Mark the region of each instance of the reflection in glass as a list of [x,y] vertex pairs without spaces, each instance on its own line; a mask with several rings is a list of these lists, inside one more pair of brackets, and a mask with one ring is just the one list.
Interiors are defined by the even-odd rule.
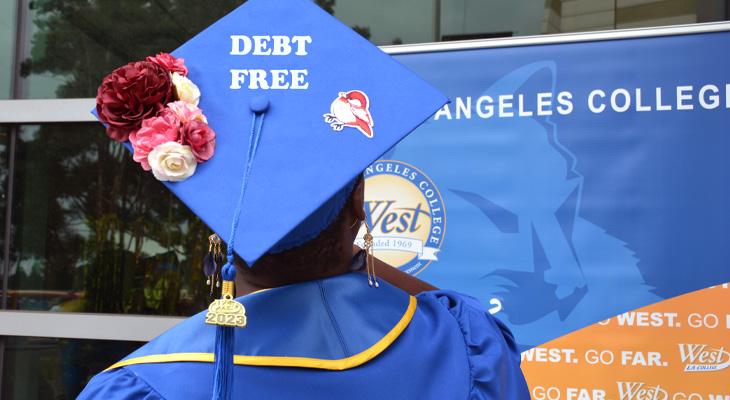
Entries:
[[45,0],[29,2],[28,19],[28,37],[31,42],[26,44],[26,57],[23,63],[24,85],[24,98],[77,97],[95,97],[99,81],[116,67],[161,51],[171,51],[243,2],[243,0],[218,0],[213,3],[197,0],[162,0],[149,2],[144,0],[100,1]]
[[55,400],[76,398],[91,377],[138,348],[142,344],[134,342],[21,337],[5,337],[5,354],[2,380],[3,385],[0,397],[5,400]]
[[132,161],[128,151],[121,145],[108,139],[99,124],[58,124],[38,126],[22,126],[18,136],[16,161],[9,301],[10,309],[174,315],[190,315],[206,307],[208,294],[201,268],[202,259],[208,246],[209,229],[158,181]]
[[[151,2],[139,0],[93,2],[73,0],[45,0],[27,2],[24,53],[21,71],[22,96],[27,98],[72,97],[93,97],[102,77],[116,67],[160,51],[171,51],[243,2],[245,0],[220,0],[213,3],[196,0],[158,0]],[[466,0],[315,0],[321,7],[376,44],[383,45],[467,39],[487,38],[679,24],[726,20],[728,11],[726,0],[523,0],[501,1]],[[0,30],[7,30],[4,19],[12,27],[12,13],[3,13],[3,8],[12,8],[12,2],[5,1],[0,7]],[[0,53],[12,47],[11,35],[0,35],[7,42],[0,42]]]
[[2,309],[4,293],[3,294],[4,265],[3,254],[5,242],[5,226],[6,218],[8,166],[8,149],[10,132],[9,127],[0,125],[0,309]]
[[346,24],[353,27],[364,36],[377,45],[383,45],[424,42],[433,42],[436,34],[435,30],[435,13],[437,1],[431,0],[336,0],[333,5],[334,16]]
[[634,28],[686,24],[728,20],[727,2],[722,0],[587,0],[580,1],[563,0],[546,0],[542,32],[549,33],[588,31]]
[[0,2],[0,99],[7,99],[12,97],[12,61],[14,57],[15,47],[15,39],[16,23],[15,25],[16,12],[15,8],[16,4],[16,0],[5,0]]
[[493,1],[473,0],[373,0],[365,2],[358,0],[337,0],[334,4],[334,15],[347,24],[366,34],[370,40],[379,45],[519,36],[555,33],[671,25],[728,20],[727,2],[723,0],[534,0]]
[[459,40],[534,35],[540,34],[543,16],[545,12],[545,2],[532,0],[490,1],[466,0],[458,0],[454,1],[442,1],[442,40]]
[[[157,0],[152,2],[143,0],[107,1],[46,0],[27,2],[28,42],[24,43],[25,55],[21,69],[23,98],[67,98],[94,97],[98,86],[104,76],[117,67],[159,52],[173,50],[244,2],[246,0],[218,0],[211,2],[196,0]],[[330,13],[335,0],[316,0],[318,4]]]

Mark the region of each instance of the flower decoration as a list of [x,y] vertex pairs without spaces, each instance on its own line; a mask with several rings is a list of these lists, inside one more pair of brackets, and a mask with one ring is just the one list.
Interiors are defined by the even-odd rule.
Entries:
[[200,109],[196,106],[183,101],[176,101],[168,104],[166,112],[167,111],[174,113],[183,123],[187,123],[193,121],[199,121],[207,123],[207,120]]
[[186,179],[194,173],[198,164],[209,160],[215,152],[216,136],[198,105],[201,94],[199,89],[187,76],[189,72],[183,60],[166,53],[160,53],[143,61],[132,62],[115,70],[103,79],[97,93],[96,108],[99,119],[106,125],[107,136],[118,142],[129,141],[133,149],[133,159],[141,165],[144,170],[151,171],[158,180],[175,182]]
[[215,146],[215,133],[206,123],[198,121],[192,121],[189,123],[185,124],[181,127],[180,132],[182,138],[182,142],[189,145],[198,162],[204,162],[211,158],[214,152]]
[[129,140],[134,150],[133,159],[141,164],[142,168],[147,171],[151,170],[148,160],[149,153],[160,144],[172,141],[178,141],[180,136],[180,120],[172,112],[165,115],[146,119],[139,130],[134,132],[129,136]]
[[184,59],[180,58],[176,58],[168,53],[159,53],[155,56],[147,56],[146,61],[154,63],[162,67],[171,73],[178,73],[183,76],[188,76],[188,70],[184,64]]
[[148,161],[154,175],[158,180],[165,181],[180,181],[186,179],[194,173],[197,165],[196,159],[190,147],[179,143],[171,141],[163,143],[155,147],[148,155]]
[[146,62],[133,62],[115,70],[103,80],[97,94],[97,113],[102,122],[108,124],[107,133],[112,139],[122,142],[127,140],[130,133],[140,128],[143,120],[157,115],[167,103],[174,100],[174,90],[170,74],[157,64]]
[[171,77],[173,84],[175,88],[178,99],[190,104],[198,105],[200,96],[200,92],[197,86],[190,80],[186,77],[176,72],[174,72]]

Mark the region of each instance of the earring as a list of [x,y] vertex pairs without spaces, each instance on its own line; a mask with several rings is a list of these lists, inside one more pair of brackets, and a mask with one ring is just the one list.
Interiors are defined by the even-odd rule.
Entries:
[[368,277],[368,284],[372,287],[378,288],[379,285],[375,271],[375,266],[373,253],[374,249],[373,237],[369,226],[366,221],[362,221],[365,224],[366,232],[363,238],[364,240],[364,249],[366,252],[366,266]]
[[215,296],[215,288],[220,288],[220,266],[222,263],[223,257],[221,249],[221,238],[215,233],[209,236],[209,249],[203,260],[203,271],[206,277],[206,285],[208,285],[210,290],[209,294],[212,300]]

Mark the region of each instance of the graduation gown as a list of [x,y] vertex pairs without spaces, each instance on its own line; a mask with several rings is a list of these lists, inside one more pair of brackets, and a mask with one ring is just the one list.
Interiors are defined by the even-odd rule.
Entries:
[[[316,280],[258,292],[237,299],[247,308],[248,327],[236,330],[235,342],[233,398],[268,399],[530,399],[529,393],[520,368],[519,352],[509,330],[487,312],[475,299],[448,290],[428,291],[413,297],[382,280],[378,289],[369,287],[365,274],[355,272],[321,280]],[[212,389],[215,327],[204,324],[205,311],[184,321],[92,379],[78,399],[211,399]]]

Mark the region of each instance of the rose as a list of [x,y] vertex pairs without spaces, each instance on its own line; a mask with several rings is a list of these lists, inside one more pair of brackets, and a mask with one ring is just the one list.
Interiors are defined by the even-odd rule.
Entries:
[[177,58],[168,53],[159,53],[155,56],[147,56],[146,61],[154,63],[162,67],[171,73],[177,72],[183,76],[188,76],[188,70],[184,63],[184,58]]
[[216,143],[215,138],[216,136],[214,131],[204,122],[194,120],[184,124],[180,130],[180,134],[182,143],[189,145],[198,162],[204,162],[211,158],[214,152]]
[[151,118],[144,120],[140,129],[130,134],[129,139],[133,148],[133,159],[141,164],[144,170],[149,171],[151,168],[148,162],[148,155],[154,148],[163,143],[177,141],[180,139],[179,128],[181,123],[176,114],[168,110],[160,116]]
[[197,163],[194,155],[190,147],[173,141],[160,144],[148,154],[148,162],[155,177],[161,181],[170,181],[174,182],[184,180],[191,176],[195,171]]
[[103,79],[102,83],[98,89],[96,100],[96,109],[99,119],[107,125],[107,135],[114,140],[122,142],[127,140],[130,133],[140,128],[144,119],[154,117],[163,109],[164,105],[174,100],[175,94],[169,73],[163,68],[152,62],[139,61],[130,63],[115,70]]
[[186,123],[192,121],[199,121],[207,123],[207,120],[200,109],[196,106],[192,104],[182,101],[174,101],[176,102],[169,103],[165,112],[169,111],[174,113],[179,119],[182,123]]
[[198,106],[199,100],[201,94],[199,88],[189,79],[176,72],[172,74],[172,82],[175,88],[177,95],[178,99],[193,105]]

